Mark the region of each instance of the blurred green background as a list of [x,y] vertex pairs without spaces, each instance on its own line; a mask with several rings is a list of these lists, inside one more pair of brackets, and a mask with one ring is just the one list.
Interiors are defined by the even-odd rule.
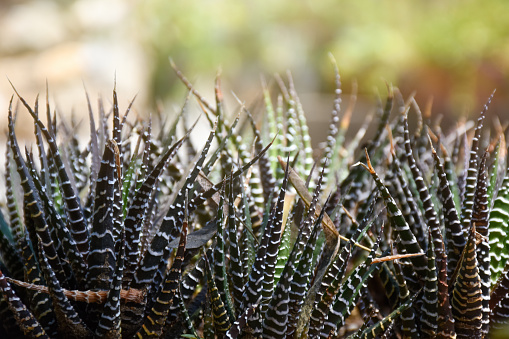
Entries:
[[374,88],[383,88],[383,80],[394,83],[405,93],[415,90],[421,102],[432,95],[437,112],[463,114],[477,110],[494,88],[498,89],[495,102],[505,103],[509,66],[509,2],[500,0],[480,1],[379,1],[370,0],[350,1],[326,0],[318,1],[148,1],[140,10],[142,40],[156,64],[151,77],[152,94],[162,98],[174,84],[175,78],[168,75],[168,54],[189,74],[210,75],[221,64],[224,76],[236,89],[255,90],[259,87],[258,75],[291,70],[301,92],[331,93],[333,77],[327,53],[331,52],[337,60],[343,80],[344,90],[348,93],[352,80],[357,79],[361,94],[372,94]]
[[[94,99],[99,93],[109,100],[115,73],[121,102],[125,107],[130,98],[138,92],[137,107],[140,114],[153,110],[157,101],[181,103],[186,92],[173,73],[168,62],[169,56],[206,96],[211,96],[213,81],[217,71],[221,68],[225,94],[233,91],[249,104],[258,100],[260,93],[260,76],[270,80],[274,72],[283,73],[290,69],[308,114],[327,121],[332,103],[328,96],[333,92],[333,72],[328,56],[329,51],[336,58],[342,78],[344,94],[350,93],[353,80],[358,82],[360,97],[372,98],[376,88],[384,94],[386,81],[398,86],[406,96],[415,90],[422,106],[432,96],[434,113],[444,114],[449,121],[456,120],[459,115],[476,116],[492,90],[498,88],[491,113],[507,118],[509,57],[509,1],[503,0],[468,1],[338,0],[303,1],[289,0],[272,1],[196,0],[179,1],[157,0],[111,0],[39,1],[3,1],[0,5],[0,72],[8,76],[30,101],[39,92],[43,93],[47,79],[52,97],[64,113],[73,109],[79,113],[84,105],[83,82]],[[6,80],[0,82],[0,105],[6,108],[12,91]]]

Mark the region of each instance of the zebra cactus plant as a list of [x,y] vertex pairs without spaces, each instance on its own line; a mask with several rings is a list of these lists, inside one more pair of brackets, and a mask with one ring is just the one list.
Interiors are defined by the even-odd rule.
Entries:
[[[448,134],[422,114],[412,97],[405,102],[400,93],[389,86],[385,104],[378,100],[376,130],[371,139],[365,134],[370,116],[352,140],[345,139],[353,107],[342,111],[341,84],[336,66],[336,89],[328,135],[320,157],[313,159],[304,111],[291,80],[277,79],[279,94],[274,106],[268,86],[263,86],[266,126],[260,127],[255,116],[243,105],[234,120],[228,123],[219,78],[215,86],[215,104],[208,103],[174,65],[176,73],[203,109],[212,130],[201,149],[190,138],[194,125],[179,136],[179,126],[186,126],[187,102],[171,124],[163,116],[131,124],[127,117],[133,103],[121,118],[114,90],[112,110],[107,111],[100,101],[97,121],[88,98],[91,138],[85,145],[51,114],[46,103],[46,124],[40,118],[38,100],[32,107],[16,91],[17,98],[33,118],[36,150],[20,149],[14,130],[18,110],[9,105],[5,179],[6,203],[0,211],[0,311],[3,320],[0,337],[73,338],[181,338],[378,338],[485,338],[507,325],[509,316],[509,234],[509,174],[503,129],[488,139],[482,137],[490,96],[473,131],[465,124]],[[407,115],[416,114],[420,123],[413,134],[408,130]]]

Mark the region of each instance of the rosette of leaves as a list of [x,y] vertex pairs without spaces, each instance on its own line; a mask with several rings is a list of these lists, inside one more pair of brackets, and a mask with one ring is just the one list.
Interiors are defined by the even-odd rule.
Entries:
[[[6,203],[0,214],[0,311],[4,319],[1,336],[22,337],[300,338],[449,337],[484,337],[506,324],[508,278],[507,261],[508,186],[504,130],[499,127],[489,139],[483,128],[488,102],[474,127],[465,123],[446,135],[427,110],[423,114],[411,97],[405,102],[399,92],[389,87],[386,102],[376,101],[376,119],[369,118],[351,140],[345,138],[354,104],[342,110],[341,81],[336,67],[336,93],[326,140],[318,158],[313,158],[305,115],[290,75],[286,83],[278,77],[276,95],[263,85],[263,111],[257,115],[242,104],[233,120],[225,111],[219,77],[215,86],[215,104],[209,103],[175,67],[176,73],[190,92],[180,113],[170,122],[160,114],[144,123],[131,123],[126,114],[120,115],[115,90],[110,111],[99,101],[97,119],[89,103],[91,140],[78,140],[72,132],[75,124],[58,123],[46,103],[46,123],[40,119],[38,100],[32,107],[19,94],[17,98],[25,110],[9,107],[8,136],[5,173]],[[204,145],[194,144],[189,137],[194,127],[187,123],[188,101],[196,98],[211,129]],[[21,151],[14,130],[16,116],[27,110],[34,120],[35,148]],[[408,131],[407,115],[418,116],[415,132]],[[369,122],[373,121],[374,134],[365,135]]]

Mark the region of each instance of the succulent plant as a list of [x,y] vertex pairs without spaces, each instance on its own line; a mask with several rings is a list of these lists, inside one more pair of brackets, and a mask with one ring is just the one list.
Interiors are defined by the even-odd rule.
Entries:
[[[482,130],[491,95],[472,132],[466,123],[447,134],[410,98],[405,102],[398,90],[389,86],[385,104],[377,100],[375,134],[365,135],[371,116],[350,141],[345,138],[353,108],[341,109],[341,83],[337,68],[335,98],[326,140],[319,158],[313,157],[304,111],[289,75],[287,83],[278,77],[279,89],[275,106],[268,88],[264,85],[263,127],[243,104],[231,123],[227,120],[219,78],[215,87],[215,106],[206,101],[174,66],[177,75],[201,105],[211,130],[201,150],[189,137],[195,125],[186,130],[187,102],[171,124],[162,116],[133,123],[127,118],[131,105],[121,119],[115,90],[110,112],[100,102],[98,122],[89,103],[91,139],[85,144],[60,123],[46,105],[47,123],[41,122],[37,100],[32,108],[19,94],[17,98],[33,118],[37,152],[20,150],[14,130],[16,111],[10,103],[5,174],[6,206],[0,210],[0,274],[2,337],[44,337],[279,338],[395,337],[414,338],[483,338],[507,324],[509,278],[508,259],[509,189],[504,130],[498,130],[489,140]],[[406,120],[409,113],[417,115],[417,129],[411,134]]]

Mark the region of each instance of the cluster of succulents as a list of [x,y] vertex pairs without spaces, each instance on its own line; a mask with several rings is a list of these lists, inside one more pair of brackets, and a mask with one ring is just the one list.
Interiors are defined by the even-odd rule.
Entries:
[[[500,127],[491,138],[483,127],[490,98],[476,124],[462,124],[446,135],[427,111],[423,115],[412,96],[405,101],[399,91],[389,86],[385,104],[377,100],[374,120],[370,115],[352,139],[345,138],[354,104],[343,110],[340,78],[336,68],[337,85],[327,137],[318,157],[314,158],[304,112],[292,81],[277,78],[277,94],[263,86],[264,107],[261,114],[253,115],[243,104],[233,119],[225,111],[219,78],[215,87],[215,105],[206,101],[177,69],[176,74],[191,92],[179,114],[171,120],[161,114],[145,122],[131,122],[127,112],[121,117],[115,91],[110,111],[99,101],[98,120],[89,101],[91,139],[85,144],[63,122],[58,124],[47,103],[45,124],[41,119],[37,100],[33,107],[17,94],[17,99],[33,118],[36,148],[20,150],[14,129],[17,107],[10,101],[5,176],[6,203],[0,211],[0,306],[1,322],[0,337],[69,338],[130,338],[134,337],[189,338],[378,338],[483,338],[505,325],[509,317],[509,272],[508,267],[509,187],[504,132]],[[187,122],[188,102],[196,97],[211,128],[204,147],[191,142],[192,127]],[[407,115],[416,115],[417,127],[409,133]],[[365,135],[372,120],[374,133]]]

